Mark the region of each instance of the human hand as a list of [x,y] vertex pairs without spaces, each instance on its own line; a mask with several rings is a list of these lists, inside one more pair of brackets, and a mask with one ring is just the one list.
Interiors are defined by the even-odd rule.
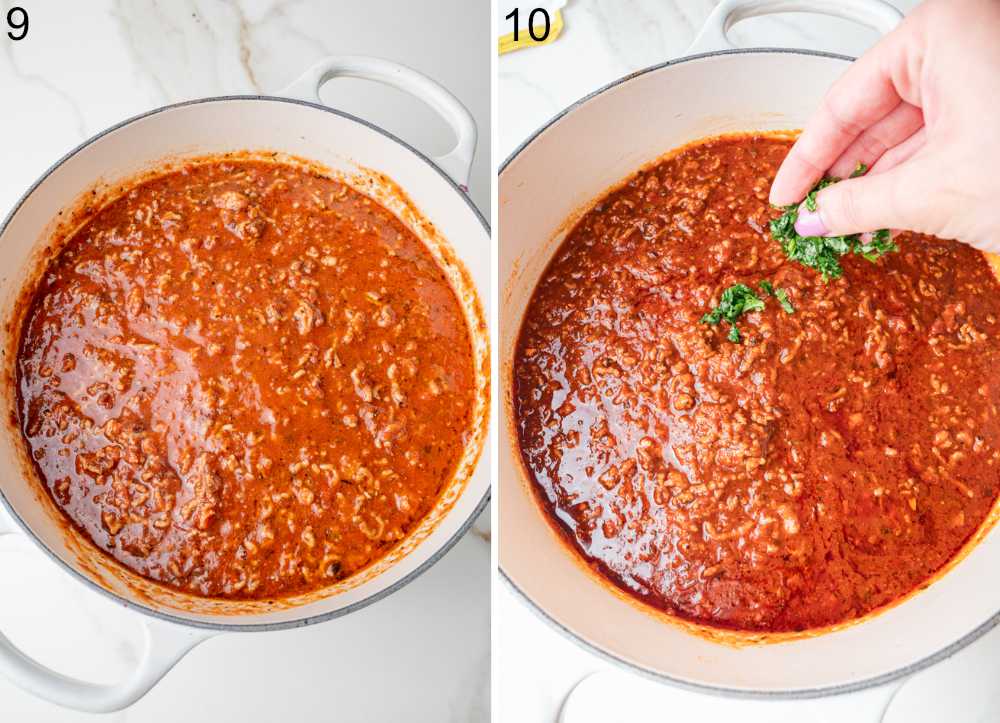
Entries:
[[860,162],[871,167],[866,175],[829,186],[818,194],[816,212],[801,208],[795,229],[803,236],[851,234],[885,228],[905,229],[961,240],[988,252],[1000,253],[1000,0],[928,0],[850,67],[833,86],[780,167],[770,192],[771,203],[783,206],[798,203],[823,175],[847,178]]

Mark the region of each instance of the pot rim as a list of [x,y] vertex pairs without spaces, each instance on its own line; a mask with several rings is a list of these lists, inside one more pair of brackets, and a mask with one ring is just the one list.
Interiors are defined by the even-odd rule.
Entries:
[[[125,607],[147,616],[182,626],[222,632],[266,632],[290,629],[321,623],[350,614],[370,605],[403,588],[439,561],[468,531],[490,501],[492,486],[488,486],[473,510],[453,534],[424,561],[409,573],[386,588],[347,606],[328,612],[278,623],[227,623],[188,619],[155,609],[105,588],[64,561],[50,549],[19,516],[0,489],[0,504],[14,522],[47,556],[88,587]],[[304,106],[335,115],[367,127],[407,150],[436,172],[457,193],[479,221],[488,236],[492,234],[489,223],[465,191],[426,155],[405,141],[381,127],[354,115],[316,102],[265,94],[234,94],[200,98],[164,105],[127,118],[86,139],[49,166],[18,199],[0,224],[0,237],[28,198],[64,163],[101,138],[128,125],[160,113],[182,107],[229,101],[266,101]],[[477,466],[483,462],[481,454]]]
[[[755,690],[696,683],[672,676],[625,659],[591,642],[575,631],[564,625],[537,603],[508,576],[498,556],[498,571],[509,590],[542,620],[561,635],[601,658],[654,681],[665,683],[690,691],[743,699],[805,699],[852,693],[876,687],[906,678],[947,658],[977,640],[1000,623],[1000,610],[963,636],[925,657],[892,671],[854,682],[799,689],[777,690]],[[783,54],[812,56],[852,62],[856,59],[847,55],[824,51],[773,47],[733,48],[687,55],[640,69],[608,83],[577,100],[553,116],[525,139],[504,161],[498,169],[498,180],[510,164],[540,136],[564,117],[577,110],[604,92],[649,73],[694,60],[726,55]]]

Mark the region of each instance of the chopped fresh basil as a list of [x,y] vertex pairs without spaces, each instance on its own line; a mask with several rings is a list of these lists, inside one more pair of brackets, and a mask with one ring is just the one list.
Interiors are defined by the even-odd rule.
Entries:
[[714,325],[725,319],[732,325],[742,314],[764,309],[764,301],[757,296],[751,288],[739,282],[723,291],[719,304],[710,312],[702,317],[701,322]]
[[785,312],[789,314],[794,314],[795,310],[789,299],[787,291],[780,288],[775,290],[774,295]]
[[840,180],[830,177],[825,178],[821,179],[807,195],[805,199],[805,204],[808,210],[814,212],[817,210],[816,198],[819,191]]
[[872,234],[871,239],[866,241],[860,238],[854,252],[861,255],[869,261],[874,263],[878,258],[887,253],[898,251],[896,244],[892,241],[890,232],[886,229],[880,229]]
[[783,310],[788,314],[792,314],[795,310],[789,299],[787,290],[781,288],[775,289],[772,283],[767,280],[762,280],[757,284],[767,295],[774,296],[778,301]]
[[[873,263],[887,253],[899,251],[887,229],[876,231],[870,241],[862,241],[861,234],[837,236],[817,236],[803,237],[794,229],[798,214],[798,205],[786,206],[782,215],[770,223],[771,236],[777,240],[788,258],[820,272],[825,281],[842,276],[843,272],[839,258],[849,253],[859,254]],[[804,204],[809,211],[817,211],[817,195],[820,190],[841,180],[831,176],[821,180],[806,196]],[[868,171],[866,165],[859,163],[851,177],[856,177]]]
[[724,320],[732,325],[727,338],[735,343],[740,343],[741,336],[734,323],[745,313],[762,310],[765,305],[752,289],[744,284],[738,283],[724,290],[720,299],[720,303],[713,310],[702,317],[701,322],[715,326]]

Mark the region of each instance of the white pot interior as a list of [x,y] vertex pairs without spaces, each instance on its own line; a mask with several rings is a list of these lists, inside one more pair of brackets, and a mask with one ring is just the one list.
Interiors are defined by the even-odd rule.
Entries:
[[652,673],[690,684],[758,693],[779,692],[815,693],[819,689],[854,685],[908,669],[935,656],[981,627],[990,626],[1000,607],[1000,578],[995,573],[1000,555],[1000,535],[994,530],[944,577],[905,602],[856,625],[812,638],[738,648],[709,641],[620,598],[572,556],[544,519],[525,479],[510,426],[510,366],[521,319],[537,280],[568,229],[566,222],[610,187],[668,151],[691,141],[725,132],[802,128],[824,92],[849,64],[845,60],[796,52],[750,51],[695,58],[638,75],[588,99],[546,128],[508,163],[499,180],[501,405],[506,417],[500,431],[500,566],[513,584],[550,619],[596,649]]
[[[186,622],[241,626],[283,625],[344,611],[388,592],[435,559],[472,520],[489,492],[489,450],[484,446],[489,408],[489,352],[481,300],[488,301],[490,285],[489,231],[461,192],[428,162],[398,142],[356,120],[302,104],[269,99],[215,99],[174,107],[137,119],[103,135],[65,159],[27,195],[0,236],[4,264],[0,270],[0,312],[9,328],[19,292],[35,264],[35,254],[46,244],[58,211],[74,207],[83,192],[100,183],[111,184],[157,166],[162,160],[243,150],[280,152],[321,164],[396,213],[439,256],[450,248],[469,274],[465,280],[455,266],[451,278],[470,320],[479,386],[476,407],[476,427],[458,474],[437,505],[397,551],[359,575],[310,596],[275,604],[210,601],[166,590],[133,575],[101,553],[67,525],[41,486],[27,475],[20,433],[10,422],[12,351],[9,342],[4,350],[4,423],[0,438],[0,491],[14,514],[50,552],[77,573],[130,602]],[[410,203],[389,190],[376,174],[383,173],[404,191]]]

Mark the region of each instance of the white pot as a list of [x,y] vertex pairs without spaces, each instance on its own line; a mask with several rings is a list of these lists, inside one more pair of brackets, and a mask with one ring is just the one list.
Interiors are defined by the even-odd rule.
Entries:
[[[771,12],[805,9],[850,18],[887,32],[899,21],[899,13],[880,0],[725,0],[709,19],[690,56],[626,76],[574,104],[531,137],[504,163],[499,178],[500,308],[500,362],[503,423],[500,432],[500,570],[515,590],[547,620],[590,650],[634,670],[662,680],[710,692],[767,697],[807,697],[854,691],[898,679],[944,658],[984,633],[1000,621],[1000,532],[991,532],[967,557],[927,589],[895,607],[845,629],[810,638],[737,648],[695,635],[615,593],[558,540],[532,494],[517,449],[512,423],[510,376],[515,343],[528,300],[545,267],[572,224],[566,224],[613,185],[670,150],[700,138],[725,132],[802,128],[832,82],[845,71],[851,59],[826,53],[777,49],[736,50],[729,47],[724,31],[739,18]],[[892,690],[884,688],[870,695],[888,697]]]
[[[143,614],[148,630],[146,650],[134,675],[116,686],[99,686],[64,678],[28,659],[0,633],[0,671],[37,695],[70,707],[96,712],[122,709],[143,695],[193,646],[218,632],[275,630],[315,623],[345,615],[396,591],[437,561],[462,535],[487,504],[490,484],[486,439],[489,410],[489,346],[480,299],[490,298],[490,228],[464,193],[476,141],[476,127],[467,109],[443,87],[410,69],[382,60],[349,55],[322,60],[278,97],[241,96],[204,99],[165,107],[123,122],[81,145],[48,170],[25,194],[0,228],[0,313],[7,328],[0,393],[5,421],[0,436],[0,502],[16,525],[2,532],[20,532],[82,582]],[[81,196],[97,184],[101,190],[170,159],[249,149],[277,151],[321,164],[364,193],[371,194],[397,214],[440,258],[451,250],[462,263],[447,267],[469,320],[477,370],[476,428],[456,476],[430,514],[389,558],[334,587],[279,604],[211,601],[167,590],[133,574],[105,556],[68,525],[27,467],[20,431],[9,421],[13,402],[12,368],[17,331],[15,302],[53,228],[53,218],[78,206]],[[423,99],[449,122],[458,141],[454,151],[431,160],[381,129],[320,104],[318,87],[336,76],[360,77],[392,84]],[[379,173],[395,182],[411,200],[393,193]]]

